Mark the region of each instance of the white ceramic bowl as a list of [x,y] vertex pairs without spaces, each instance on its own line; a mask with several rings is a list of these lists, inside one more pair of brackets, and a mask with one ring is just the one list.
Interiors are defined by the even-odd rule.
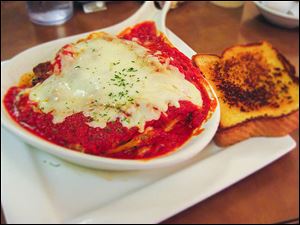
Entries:
[[[182,147],[170,154],[149,160],[130,160],[114,159],[89,155],[73,151],[44,140],[30,133],[10,118],[3,105],[3,97],[9,88],[17,83],[21,75],[26,72],[31,71],[33,67],[39,63],[53,58],[58,49],[67,43],[72,42],[87,35],[87,33],[73,36],[52,41],[29,49],[17,55],[1,66],[1,124],[6,128],[21,138],[26,142],[42,150],[73,163],[87,167],[98,169],[117,170],[135,170],[159,168],[173,165],[184,161],[194,156],[202,150],[212,139],[217,129],[220,118],[220,111],[219,104],[211,117],[203,126],[204,130],[201,134],[192,138]],[[189,57],[196,53],[176,36],[172,32],[168,31],[169,40],[182,52]],[[124,22],[102,30],[112,34],[116,34],[125,28],[139,21],[136,14]],[[143,8],[138,13],[143,14]],[[217,98],[213,90],[212,91],[216,99]],[[148,10],[145,5],[144,10]]]
[[299,27],[299,18],[295,17],[295,16],[280,12],[274,10],[269,8],[264,5],[263,5],[261,1],[254,1],[255,4],[263,16],[270,22],[279,26],[287,28],[294,28]]

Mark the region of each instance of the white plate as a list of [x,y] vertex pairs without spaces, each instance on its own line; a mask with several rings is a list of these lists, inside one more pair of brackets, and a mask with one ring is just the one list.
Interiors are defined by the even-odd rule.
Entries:
[[70,164],[25,144],[1,127],[1,201],[8,224],[9,223],[23,224],[28,223],[112,223],[118,224],[125,223],[157,223],[203,200],[260,169],[288,152],[295,147],[295,142],[288,136],[277,138],[253,138],[225,149],[221,149],[211,143],[197,156],[177,166],[153,170],[129,172],[111,172],[87,169]]
[[[130,160],[114,159],[94,156],[73,151],[67,149],[44,140],[34,135],[23,128],[10,118],[3,105],[3,101],[1,101],[1,123],[8,129],[20,137],[28,143],[33,145],[42,150],[74,163],[91,168],[115,170],[125,170],[148,169],[159,168],[174,165],[185,161],[191,158],[204,149],[204,148],[212,139],[218,127],[220,116],[219,103],[217,106],[210,119],[201,126],[204,128],[200,135],[193,137],[176,151],[161,157],[155,158],[147,161],[143,160]],[[85,33],[52,41],[29,49],[17,55],[1,66],[1,100],[9,88],[17,83],[21,75],[32,70],[33,67],[39,63],[54,58],[55,53],[64,45],[84,37],[88,34]],[[101,30],[113,34],[117,34],[129,26],[135,25],[133,22],[142,22],[145,18],[143,11],[161,13],[155,9],[152,2],[148,2],[135,14],[130,18],[119,24]],[[171,42],[175,46],[188,57],[192,57],[196,53],[180,39],[171,32],[167,30],[168,37]],[[151,12],[148,16],[153,17]],[[214,91],[211,92],[215,95]]]
[[289,28],[294,28],[299,27],[299,18],[295,17],[295,16],[280,12],[279,12],[268,7],[263,4],[262,5],[262,1],[253,1],[259,10],[266,19],[272,23],[278,25],[282,27]]

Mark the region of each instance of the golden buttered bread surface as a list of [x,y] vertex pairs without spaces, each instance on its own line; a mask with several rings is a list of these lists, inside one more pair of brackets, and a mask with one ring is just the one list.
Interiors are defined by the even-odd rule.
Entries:
[[198,54],[193,57],[194,63],[199,67],[205,78],[209,80],[216,92],[220,103],[221,113],[220,129],[225,129],[250,120],[260,118],[273,118],[285,116],[299,109],[299,84],[298,77],[295,76],[295,69],[272,45],[266,42],[252,44],[235,46],[225,50],[221,57],[214,55]]

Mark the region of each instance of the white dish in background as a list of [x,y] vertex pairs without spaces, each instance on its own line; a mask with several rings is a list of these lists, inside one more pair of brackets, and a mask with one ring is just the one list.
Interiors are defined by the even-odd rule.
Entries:
[[289,15],[289,14],[277,11],[268,7],[263,4],[262,5],[262,1],[253,1],[261,13],[266,19],[272,23],[282,27],[289,28],[294,28],[299,27],[299,18],[295,17],[297,16]]
[[[72,42],[86,36],[90,32],[55,40],[29,49],[17,55],[5,63],[1,68],[1,123],[8,129],[28,143],[33,145],[42,150],[73,163],[92,168],[114,170],[127,170],[148,169],[159,168],[174,165],[182,162],[194,156],[202,150],[212,139],[218,127],[220,116],[219,103],[211,117],[202,125],[203,131],[200,135],[194,136],[185,144],[175,151],[160,157],[149,160],[133,160],[115,159],[96,156],[85,154],[67,149],[42,139],[34,135],[12,120],[6,111],[2,101],[5,94],[9,88],[17,84],[20,76],[25,73],[32,70],[33,67],[39,63],[54,58],[55,53],[63,46],[68,43]],[[159,26],[163,28],[162,22],[158,16],[160,11],[155,8],[152,2],[147,2],[130,18],[116,25],[100,30],[113,34],[117,34],[129,26],[135,25],[135,23],[143,21],[149,17],[158,19]],[[167,35],[172,44],[178,48],[183,53],[190,58],[196,53],[188,46],[171,32],[167,31]],[[213,90],[212,91],[216,99],[217,98]]]

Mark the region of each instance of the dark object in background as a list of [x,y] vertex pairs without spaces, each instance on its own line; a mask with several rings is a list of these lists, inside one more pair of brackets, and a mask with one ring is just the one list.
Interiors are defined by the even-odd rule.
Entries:
[[77,3],[81,4],[83,9],[84,13],[89,13],[105,10],[107,9],[106,5],[106,1],[77,1]]

